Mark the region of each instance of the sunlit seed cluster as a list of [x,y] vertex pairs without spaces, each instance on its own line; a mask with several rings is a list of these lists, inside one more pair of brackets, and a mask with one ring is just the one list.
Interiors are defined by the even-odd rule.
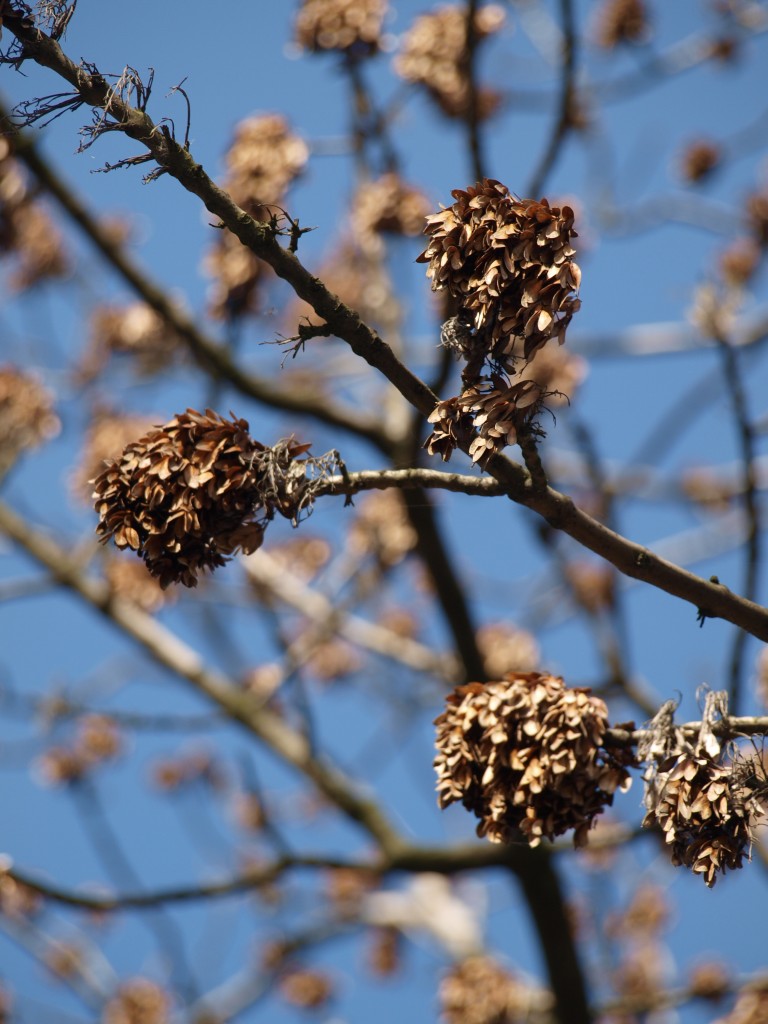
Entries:
[[199,571],[221,566],[238,551],[249,553],[261,546],[266,522],[278,511],[289,518],[297,517],[301,508],[305,466],[293,461],[308,448],[288,439],[269,449],[250,437],[245,419],[228,420],[209,410],[204,414],[191,409],[125,447],[121,456],[109,464],[94,482],[94,499],[99,518],[98,531],[103,541],[112,539],[118,548],[129,548],[142,556],[151,574],[158,578],[163,589],[173,582],[195,587]]
[[425,263],[434,290],[445,290],[458,307],[458,314],[443,326],[442,341],[467,362],[462,375],[464,389],[460,395],[438,404],[428,420],[435,425],[425,447],[447,460],[456,446],[463,446],[474,428],[477,432],[469,450],[473,460],[482,464],[490,455],[517,441],[521,430],[528,430],[548,393],[532,372],[524,377],[519,372],[549,341],[563,342],[568,323],[581,304],[575,294],[581,279],[572,244],[574,215],[570,207],[551,207],[547,201],[518,200],[498,180],[487,179],[465,190],[453,190],[456,203],[428,217],[425,232],[431,239],[418,261]]
[[629,776],[626,766],[631,761],[608,752],[602,744],[608,724],[606,704],[585,689],[569,689],[560,678],[540,673],[509,674],[504,680],[460,686],[449,695],[446,709],[436,720],[438,800],[442,808],[459,801],[479,818],[477,833],[495,842],[513,842],[521,835],[533,846],[573,829],[575,846],[585,846],[588,832],[596,816],[613,801],[615,790],[629,788]]

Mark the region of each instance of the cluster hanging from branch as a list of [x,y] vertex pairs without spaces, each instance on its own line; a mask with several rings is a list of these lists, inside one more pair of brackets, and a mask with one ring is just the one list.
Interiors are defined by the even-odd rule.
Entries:
[[480,819],[477,832],[495,842],[513,842],[522,834],[532,847],[574,828],[574,845],[583,846],[596,816],[612,803],[615,790],[629,788],[630,780],[626,765],[635,763],[631,751],[609,750],[602,744],[608,725],[606,704],[585,688],[569,689],[560,678],[540,673],[511,673],[500,681],[459,686],[447,698],[447,709],[436,719],[438,752],[435,763],[438,779],[438,801],[442,809],[459,800]]
[[469,451],[476,462],[516,441],[521,430],[529,430],[548,392],[532,379],[511,381],[550,340],[564,341],[566,328],[581,302],[576,295],[581,276],[572,245],[574,214],[570,207],[551,207],[547,200],[517,200],[501,182],[487,178],[475,185],[452,193],[457,202],[428,217],[425,232],[431,240],[417,261],[425,263],[434,290],[446,291],[458,312],[443,325],[441,342],[465,360],[462,394],[437,406],[429,420],[436,425],[426,444],[430,453],[439,452],[446,461],[472,428],[478,431]]
[[713,727],[727,719],[727,696],[724,691],[707,694],[698,736],[674,725],[675,701],[666,702],[640,737],[635,757],[631,734],[625,743],[609,732],[606,704],[584,688],[568,688],[561,678],[534,672],[516,672],[497,681],[459,686],[447,697],[447,708],[436,720],[438,804],[443,808],[459,801],[480,819],[476,832],[495,842],[513,842],[521,836],[532,846],[574,829],[574,845],[585,846],[594,818],[612,803],[614,792],[630,788],[629,768],[644,764],[646,827],[660,827],[675,866],[685,865],[712,887],[719,873],[740,868],[749,854],[756,824],[766,821],[768,784],[763,756],[748,758],[726,748]]
[[760,802],[758,790],[765,796],[768,787],[758,785],[751,764],[730,756],[713,730],[713,724],[727,717],[727,694],[723,691],[707,693],[701,729],[694,742],[673,725],[674,701],[665,703],[653,720],[647,738],[640,746],[639,754],[646,763],[644,804],[647,810],[643,825],[661,827],[673,864],[686,866],[702,877],[709,888],[715,884],[718,874],[741,867],[750,850],[755,826],[766,813]]
[[94,482],[95,507],[99,515],[98,532],[103,542],[113,539],[118,548],[130,548],[141,556],[163,588],[176,581],[193,588],[200,571],[223,565],[237,552],[251,553],[261,546],[266,525],[278,512],[295,524],[311,510],[314,495],[322,478],[343,465],[335,451],[316,459],[305,455],[310,446],[288,437],[269,448],[250,437],[246,419],[228,420],[208,409],[204,414],[190,409],[128,445],[118,459],[110,461]]

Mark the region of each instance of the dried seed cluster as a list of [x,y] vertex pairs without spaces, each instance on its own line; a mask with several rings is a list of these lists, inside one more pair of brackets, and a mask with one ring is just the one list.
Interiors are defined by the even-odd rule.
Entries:
[[509,381],[550,340],[563,341],[568,324],[580,303],[574,292],[580,285],[580,269],[573,259],[573,210],[569,207],[551,207],[547,201],[517,200],[498,180],[486,179],[464,190],[453,190],[456,203],[428,217],[425,232],[431,240],[417,261],[429,264],[426,269],[434,290],[444,290],[458,306],[458,313],[443,326],[441,341],[465,360],[462,394],[437,406],[428,420],[436,425],[425,446],[447,460],[456,446],[464,443],[474,427],[478,433],[471,446],[472,459],[479,462],[517,440],[521,430],[529,429],[548,391],[531,376]]
[[410,236],[416,236],[420,234],[429,211],[429,203],[424,193],[408,184],[397,173],[389,172],[377,179],[362,184],[355,195],[352,204],[351,217],[354,230],[357,235],[367,238],[383,233]]
[[722,161],[722,151],[720,146],[709,140],[703,139],[688,144],[682,154],[680,162],[680,172],[685,182],[696,183],[708,178]]
[[[289,186],[302,171],[310,153],[306,143],[291,130],[283,117],[275,113],[246,117],[236,128],[233,141],[225,159],[227,170],[224,186],[238,204],[257,221],[269,221],[283,203]],[[230,232],[225,230],[206,257],[205,268],[214,280],[210,296],[210,313],[221,320],[256,311],[258,305],[258,288],[266,266]]]
[[477,832],[495,842],[512,842],[520,831],[532,847],[574,828],[574,845],[585,846],[588,832],[596,816],[613,801],[615,790],[628,788],[630,779],[626,767],[631,757],[615,756],[601,744],[608,725],[606,705],[587,690],[567,688],[562,679],[541,673],[517,673],[499,681],[460,686],[448,696],[446,710],[436,719],[438,752],[435,763],[438,779],[438,802],[442,808],[459,801],[480,819]]
[[383,22],[387,9],[387,0],[303,0],[295,21],[295,39],[299,46],[311,52],[354,50],[356,54],[373,54],[380,48]]
[[104,567],[104,574],[113,594],[136,605],[148,614],[154,614],[173,601],[173,594],[162,590],[157,579],[150,574],[143,563],[127,557],[116,556],[108,559]]
[[84,716],[79,720],[75,736],[70,744],[51,747],[40,756],[35,764],[40,778],[46,785],[55,786],[78,782],[106,762],[115,758],[121,753],[123,744],[119,730],[113,719],[105,715],[92,714]]
[[441,1018],[444,1024],[516,1024],[528,1019],[533,1005],[538,1003],[541,1010],[551,1007],[551,996],[547,993],[536,993],[516,979],[497,962],[488,956],[478,955],[463,959],[452,967],[441,981],[439,992]]
[[76,496],[85,501],[91,501],[94,478],[102,472],[105,462],[113,457],[115,452],[121,451],[133,440],[150,430],[154,420],[144,415],[121,413],[102,408],[95,411],[86,431],[78,464],[73,471],[71,479],[71,487]]
[[647,811],[643,826],[659,826],[662,830],[674,865],[683,865],[702,876],[708,888],[716,884],[717,874],[743,867],[744,857],[749,855],[754,826],[764,813],[744,772],[734,771],[734,764],[728,760],[712,728],[715,721],[727,712],[727,699],[724,691],[707,694],[701,732],[694,743],[673,727],[674,701],[665,704],[650,725],[649,738],[640,748],[640,756],[649,763],[644,775],[645,785],[644,801]]
[[[551,338],[564,339],[565,331],[580,303],[573,293],[580,285],[580,270],[573,260],[574,216],[571,207],[550,207],[548,201],[518,200],[499,181],[486,179],[474,186],[451,192],[457,202],[428,217],[425,232],[431,240],[417,261],[429,264],[426,271],[434,290],[445,289],[471,317],[471,327],[481,336],[485,354],[503,367],[506,359],[518,358],[512,346],[519,341],[526,361]],[[504,367],[514,373],[514,365]]]
[[0,255],[14,257],[16,268],[11,279],[11,286],[19,290],[25,290],[46,279],[65,275],[69,267],[61,238],[46,213],[29,188],[14,157],[10,137],[0,137]]
[[155,983],[145,978],[137,977],[122,984],[116,994],[105,1006],[102,1019],[103,1024],[167,1024],[170,1019],[170,1000],[166,991]]
[[266,524],[276,512],[297,522],[301,512],[312,504],[312,482],[305,478],[308,465],[324,470],[328,460],[297,459],[309,448],[288,438],[269,449],[248,435],[248,422],[242,419],[227,420],[209,409],[203,414],[191,409],[127,446],[120,457],[110,463],[94,482],[95,507],[99,515],[98,532],[104,542],[111,538],[119,548],[130,548],[143,558],[151,574],[158,578],[163,589],[173,582],[195,587],[199,571],[222,565],[239,550],[249,554],[261,545]]
[[148,376],[166,369],[170,360],[176,356],[180,347],[180,339],[151,307],[142,301],[122,306],[98,306],[91,317],[89,345],[83,361],[82,370],[87,379],[102,371],[110,355],[124,355],[132,357],[139,372]]
[[57,434],[60,428],[60,422],[53,409],[52,397],[35,376],[21,371],[7,364],[0,367],[0,473],[11,466],[22,452],[40,445]]
[[611,50],[620,44],[632,44],[645,42],[649,35],[649,22],[647,9],[644,0],[605,0],[597,14],[594,35],[597,45]]
[[[423,87],[445,115],[454,119],[469,116],[471,97],[468,70],[467,17],[465,8],[451,3],[418,17],[403,38],[401,50],[394,62],[395,71],[404,79]],[[500,5],[488,4],[479,8],[475,16],[474,33],[476,43],[499,31],[504,21],[505,13]],[[501,98],[497,91],[481,87],[476,97],[476,115],[483,120],[497,109]]]
[[744,856],[751,844],[754,801],[750,792],[734,785],[733,769],[706,755],[678,754],[659,765],[656,781],[657,791],[644,821],[645,825],[659,824],[665,835],[665,841],[669,844],[673,864],[689,867],[694,873],[701,874],[708,887],[715,885],[717,873],[742,867]]
[[712,1024],[764,1024],[768,1017],[768,985],[764,984],[751,987],[746,987],[739,992],[736,1002],[731,1011],[724,1017],[718,1019]]

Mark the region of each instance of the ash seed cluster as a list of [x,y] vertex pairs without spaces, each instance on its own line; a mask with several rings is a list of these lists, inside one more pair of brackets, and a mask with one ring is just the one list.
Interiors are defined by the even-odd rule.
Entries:
[[238,551],[251,553],[261,545],[266,524],[276,512],[295,521],[311,501],[311,487],[305,479],[308,460],[295,461],[309,448],[288,438],[269,449],[249,436],[247,420],[228,420],[208,409],[205,414],[189,409],[161,427],[128,444],[119,458],[110,462],[94,482],[95,507],[99,515],[98,532],[103,542],[112,539],[118,548],[130,548],[141,556],[163,589],[175,581],[193,588],[200,571],[222,565]]
[[428,217],[425,232],[431,239],[417,261],[426,263],[433,290],[445,291],[459,309],[442,327],[441,343],[467,361],[462,375],[463,393],[438,405],[429,418],[435,426],[424,447],[447,460],[474,427],[478,435],[470,448],[472,459],[482,465],[491,455],[516,442],[521,431],[530,429],[548,392],[533,378],[521,379],[520,372],[549,341],[563,343],[568,324],[581,303],[576,295],[581,276],[572,245],[574,216],[571,207],[551,207],[547,200],[517,200],[502,183],[488,178],[474,186],[452,192],[456,203]]
[[438,752],[435,763],[438,779],[438,799],[441,809],[459,801],[479,818],[477,833],[495,842],[514,842],[520,832],[532,847],[573,828],[575,846],[585,846],[588,832],[596,816],[611,803],[616,789],[627,789],[630,781],[626,765],[632,763],[631,755],[616,757],[602,746],[608,724],[606,704],[586,689],[567,688],[561,678],[541,673],[511,673],[500,681],[462,685],[449,694],[446,710],[436,719]]

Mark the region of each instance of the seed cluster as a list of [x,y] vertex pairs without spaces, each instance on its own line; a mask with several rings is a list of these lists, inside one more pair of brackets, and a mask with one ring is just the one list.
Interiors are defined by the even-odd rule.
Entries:
[[474,186],[451,192],[457,202],[428,217],[425,232],[431,240],[417,261],[425,263],[433,289],[445,291],[459,310],[443,327],[441,341],[467,362],[462,375],[463,393],[438,405],[429,419],[436,426],[425,447],[447,459],[474,427],[478,433],[470,448],[473,461],[480,462],[518,439],[520,431],[529,429],[548,391],[531,375],[525,380],[518,374],[549,341],[564,341],[566,328],[580,304],[575,293],[581,281],[572,246],[574,213],[570,207],[551,207],[547,201],[517,200],[500,181],[486,179]]
[[311,52],[336,51],[352,51],[368,55],[376,52],[380,48],[383,22],[387,9],[386,0],[303,0],[295,21],[295,38],[299,46]]
[[119,458],[109,463],[94,483],[95,506],[100,518],[97,530],[103,542],[112,539],[119,548],[129,548],[139,554],[163,588],[176,581],[194,587],[200,571],[223,565],[236,551],[253,552],[261,545],[266,524],[277,512],[296,521],[311,497],[305,485],[306,460],[296,461],[309,448],[288,438],[270,449],[249,437],[247,420],[228,420],[207,409],[205,414],[189,409],[161,427],[128,444]]
[[460,686],[447,697],[447,709],[436,719],[438,752],[435,763],[438,779],[438,802],[442,808],[459,801],[479,818],[477,833],[495,842],[513,842],[521,833],[531,846],[573,829],[575,846],[585,846],[588,832],[596,816],[613,801],[615,790],[628,788],[630,780],[626,767],[632,756],[616,755],[602,745],[608,723],[606,705],[586,689],[566,687],[562,679],[541,673],[508,674],[504,680]]
[[[225,157],[227,171],[224,186],[238,205],[258,222],[268,222],[285,200],[287,189],[301,172],[308,159],[309,151],[305,142],[291,130],[283,117],[276,114],[262,114],[246,118],[237,125],[232,143]],[[266,266],[229,231],[224,230],[206,258],[206,269],[214,281],[210,297],[210,315],[220,319],[234,318],[258,309],[258,287],[263,278]]]
[[684,865],[703,878],[709,888],[716,883],[718,873],[741,868],[745,857],[749,856],[754,827],[764,814],[754,786],[754,773],[743,770],[744,765],[728,758],[713,730],[713,724],[727,713],[727,695],[723,692],[712,692],[707,695],[701,732],[694,742],[673,726],[674,702],[667,702],[651,723],[648,740],[640,747],[640,756],[646,761],[644,802],[647,810],[643,825],[661,827],[674,865]]
[[21,371],[9,364],[0,366],[0,473],[6,471],[22,452],[40,445],[57,434],[60,428],[60,422],[54,411],[52,396],[34,375]]
[[[471,89],[468,67],[467,13],[464,7],[449,3],[418,17],[403,38],[401,49],[394,62],[395,71],[407,81],[422,87],[445,115],[453,119],[470,116]],[[476,44],[498,31],[504,22],[505,12],[499,4],[486,4],[477,10],[474,20],[474,35]],[[475,115],[482,120],[488,117],[498,108],[501,98],[497,91],[481,86],[477,91]]]

